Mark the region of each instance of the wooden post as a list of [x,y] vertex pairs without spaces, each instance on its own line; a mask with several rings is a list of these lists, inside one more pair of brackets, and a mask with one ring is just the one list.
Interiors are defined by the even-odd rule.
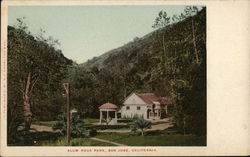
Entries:
[[108,123],[109,117],[109,111],[107,109],[107,115],[106,120]]
[[100,125],[102,122],[102,111],[100,111]]
[[67,142],[69,146],[70,144],[70,90],[69,83],[65,83],[63,84],[66,92],[67,102],[67,114],[66,112],[67,116]]

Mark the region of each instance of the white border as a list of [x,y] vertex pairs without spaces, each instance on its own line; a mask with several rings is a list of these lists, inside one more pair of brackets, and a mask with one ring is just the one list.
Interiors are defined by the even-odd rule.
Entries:
[[[239,1],[147,1],[63,1],[58,0],[54,1],[2,1],[1,12],[1,64],[1,156],[44,156],[48,155],[53,156],[117,156],[121,155],[126,156],[161,156],[191,155],[195,156],[202,155],[250,155],[250,120],[249,89],[250,85],[249,82],[250,78],[249,71],[249,57],[250,48],[249,44],[250,24],[250,1],[243,0]],[[4,47],[7,40],[7,6],[11,5],[205,5],[207,8],[207,114],[208,112],[207,123],[208,128],[207,137],[207,147],[155,147],[158,152],[134,153],[130,152],[124,153],[119,153],[115,152],[111,153],[96,152],[86,153],[67,153],[68,148],[91,148],[96,149],[96,147],[6,147],[6,113],[3,108],[6,104],[7,96],[7,74],[6,76],[7,64],[6,59],[7,53]],[[106,149],[113,148],[117,149],[119,147],[98,147]],[[132,147],[121,147],[130,149]],[[148,148],[146,147],[135,147],[138,148]]]

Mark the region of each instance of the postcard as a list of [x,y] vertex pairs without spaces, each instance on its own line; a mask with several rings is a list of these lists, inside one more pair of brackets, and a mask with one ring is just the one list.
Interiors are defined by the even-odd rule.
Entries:
[[1,9],[1,112],[1,156],[168,156],[191,155],[250,155],[249,117],[249,73],[249,46],[248,42],[250,8],[249,1],[112,1],[3,1]]

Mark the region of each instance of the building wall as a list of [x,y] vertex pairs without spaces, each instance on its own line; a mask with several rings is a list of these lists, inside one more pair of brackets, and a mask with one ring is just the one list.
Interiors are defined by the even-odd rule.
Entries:
[[127,98],[123,104],[125,105],[138,104],[145,104],[145,102],[139,97],[134,93],[132,94]]
[[[126,117],[130,117],[131,118],[135,116],[143,116],[144,119],[148,118],[147,117],[147,107],[146,105],[132,104],[131,105],[126,105],[122,107],[121,112],[121,116],[122,118]],[[140,110],[137,110],[137,107],[140,107]],[[129,107],[129,110],[127,110],[127,106]]]
[[[131,118],[136,115],[139,116],[143,116],[144,119],[148,118],[147,117],[147,104],[142,100],[137,95],[133,93],[132,95],[131,95],[125,100],[124,105],[121,109],[121,117],[131,117]],[[127,106],[129,106],[129,110],[126,109]],[[140,107],[140,110],[137,110],[137,107]]]

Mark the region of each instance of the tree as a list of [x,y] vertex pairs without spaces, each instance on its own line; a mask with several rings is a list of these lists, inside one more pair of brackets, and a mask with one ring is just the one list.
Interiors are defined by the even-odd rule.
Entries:
[[[205,96],[206,91],[205,78],[205,63],[206,59],[205,52],[205,30],[203,27],[205,18],[204,9],[203,7],[203,16],[196,16],[198,12],[198,8],[195,6],[187,6],[184,11],[185,12],[178,15],[174,15],[172,18],[172,22],[171,31],[163,33],[169,38],[165,38],[165,42],[167,43],[168,53],[167,59],[168,61],[167,67],[165,66],[168,70],[167,75],[170,76],[167,81],[171,87],[170,94],[173,100],[174,104],[174,123],[177,129],[185,134],[188,132],[204,134],[205,123],[206,107]],[[177,27],[181,22],[184,27]],[[154,22],[160,26],[165,22],[160,23]],[[156,21],[158,21],[163,18],[156,18]],[[197,35],[198,31],[200,36]],[[168,28],[170,29],[170,25]]]
[[[158,14],[158,18],[157,16],[152,27],[157,29],[161,29],[166,27],[170,24],[171,20],[171,19],[167,14],[165,11],[161,10]],[[164,60],[165,72],[167,74],[168,58],[167,52],[166,49],[165,36],[165,32],[163,32],[162,35],[162,41],[163,53],[165,57],[161,60]]]
[[[8,64],[9,76],[13,77],[8,84],[10,84],[9,89],[15,91],[17,95],[19,95],[22,100],[24,125],[25,130],[29,131],[31,124],[33,115],[32,110],[32,106],[37,109],[37,108],[42,101],[47,103],[52,100],[41,97],[48,97],[57,92],[60,88],[60,82],[65,76],[64,72],[66,71],[67,66],[73,63],[63,56],[60,50],[56,50],[52,45],[52,37],[49,41],[50,44],[47,43],[48,40],[38,40],[28,31],[28,27],[23,21],[23,19],[17,19],[18,23],[17,26],[13,27],[9,26],[8,29]],[[14,94],[9,97],[9,99],[14,99]],[[37,103],[37,106],[31,103]],[[18,91],[17,93],[16,88]]]
[[196,37],[195,30],[196,32],[195,24],[194,15],[196,15],[198,11],[198,8],[195,6],[187,6],[184,11],[185,13],[185,15],[183,16],[190,17],[191,17],[191,24],[192,36],[192,40],[194,48],[194,50],[196,57],[196,63],[199,64],[199,55],[198,55],[199,53],[197,47]]
[[144,136],[144,131],[147,129],[151,128],[151,122],[144,119],[138,119],[136,120],[135,120],[132,127],[131,127],[133,132],[137,131],[136,130],[136,129],[140,129],[141,133],[141,136]]

